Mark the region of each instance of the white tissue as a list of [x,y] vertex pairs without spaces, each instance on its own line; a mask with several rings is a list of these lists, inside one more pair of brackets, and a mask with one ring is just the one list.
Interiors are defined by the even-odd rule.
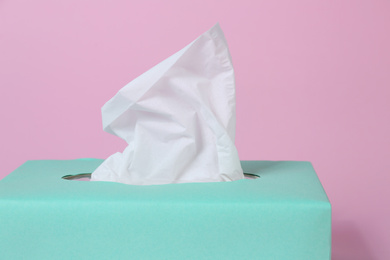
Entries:
[[139,185],[197,182],[209,182],[232,181],[244,178],[237,151],[234,144],[235,134],[235,79],[230,54],[221,28],[217,24],[184,48],[160,63],[126,85],[110,100],[102,108],[103,127],[105,131],[124,139],[128,144],[123,153],[117,152],[109,157],[92,173],[91,181],[108,181]]

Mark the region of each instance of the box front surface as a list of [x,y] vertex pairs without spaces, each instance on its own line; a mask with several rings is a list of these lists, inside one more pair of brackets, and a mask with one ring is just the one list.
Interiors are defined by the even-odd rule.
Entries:
[[259,179],[216,183],[198,183],[140,186],[103,182],[70,181],[60,178],[65,175],[91,172],[103,161],[98,159],[81,159],[62,161],[28,161],[0,182],[0,251],[3,259],[301,259],[330,259],[331,208],[325,193],[310,163],[300,162],[242,161],[244,172],[260,175]]

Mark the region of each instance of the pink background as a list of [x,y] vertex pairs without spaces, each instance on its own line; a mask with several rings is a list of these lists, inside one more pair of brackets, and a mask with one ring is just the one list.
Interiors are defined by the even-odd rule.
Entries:
[[219,1],[215,0],[179,1],[60,1],[42,0],[30,1],[2,0],[0,4],[0,145],[0,177],[4,177],[26,160],[37,159],[67,159],[85,157],[103,158],[125,147],[125,142],[102,131],[100,109],[121,87],[146,70],[180,49],[219,21],[228,41],[236,72],[237,94],[237,145],[241,159],[266,160],[307,160],[313,163],[333,206],[333,259],[390,259],[390,226],[389,221],[390,175],[390,1]]

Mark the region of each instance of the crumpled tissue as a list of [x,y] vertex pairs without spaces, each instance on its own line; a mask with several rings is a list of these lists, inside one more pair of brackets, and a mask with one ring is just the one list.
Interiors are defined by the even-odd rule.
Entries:
[[217,24],[181,50],[150,69],[126,85],[102,107],[103,130],[125,140],[129,144],[122,153],[118,152],[108,157],[91,175],[91,181],[108,181],[139,185],[146,185],[197,182],[213,182],[232,181],[244,178],[237,150],[234,144],[235,136],[235,80],[231,58],[225,38],[219,24]]

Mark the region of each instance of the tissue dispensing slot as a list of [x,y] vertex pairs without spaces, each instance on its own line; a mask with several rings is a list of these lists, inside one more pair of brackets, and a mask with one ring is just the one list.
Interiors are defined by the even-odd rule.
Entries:
[[260,178],[260,176],[256,174],[248,173],[243,173],[246,180],[247,179],[255,179]]
[[[69,180],[87,181],[89,181],[91,177],[91,173],[79,173],[81,174],[67,175],[63,176],[62,179]],[[255,179],[260,178],[260,176],[255,174],[248,173],[244,173],[245,179]]]
[[89,181],[91,177],[91,173],[79,173],[81,174],[67,175],[63,176],[62,179],[69,180],[87,181]]

